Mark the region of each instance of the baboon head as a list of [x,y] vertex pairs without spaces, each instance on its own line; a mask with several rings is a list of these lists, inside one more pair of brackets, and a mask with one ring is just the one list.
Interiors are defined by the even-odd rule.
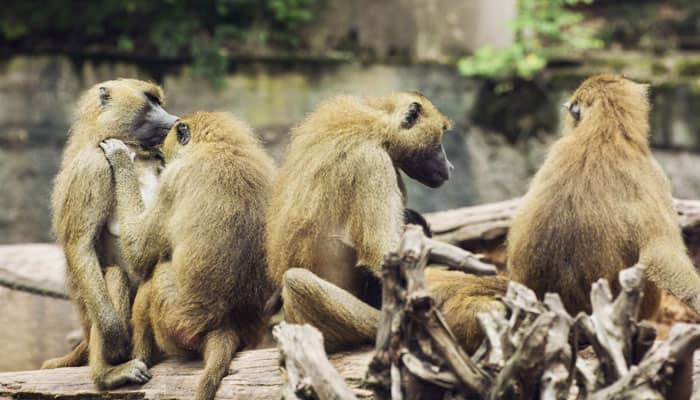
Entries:
[[[648,91],[648,85],[634,82],[620,75],[608,74],[602,74],[591,77],[584,81],[563,106],[567,110],[566,125],[569,130],[584,125],[592,127],[614,126],[617,122],[636,122],[635,125],[646,124],[649,112]],[[600,129],[591,129],[602,134],[608,132]],[[631,132],[621,132],[626,135]],[[592,131],[587,128],[586,132]]]
[[163,145],[163,151],[166,163],[176,158],[200,144],[207,143],[218,143],[225,142],[234,144],[239,143],[252,143],[257,140],[251,136],[240,133],[250,131],[249,127],[236,119],[231,114],[224,112],[204,112],[200,111],[188,114],[176,122],[168,132]]
[[79,115],[94,115],[96,128],[103,132],[109,132],[109,137],[118,138],[127,143],[136,144],[146,147],[152,147],[160,144],[171,127],[179,117],[170,114],[163,109],[163,92],[161,88],[153,83],[132,79],[119,79],[100,83],[92,87],[81,99],[78,109]]
[[444,132],[452,127],[451,121],[444,115],[424,96],[418,93],[400,93],[373,100],[369,103],[390,114],[395,121],[395,129],[391,129],[383,134],[383,145],[391,157],[395,165],[405,172],[408,176],[432,188],[437,188],[449,179],[453,166],[448,160],[442,142],[442,137]]

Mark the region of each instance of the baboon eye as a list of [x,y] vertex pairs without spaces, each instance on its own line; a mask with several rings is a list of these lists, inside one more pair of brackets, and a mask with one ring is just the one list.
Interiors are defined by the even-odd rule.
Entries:
[[160,99],[152,93],[146,92],[144,94],[147,99],[151,102],[157,105],[161,105],[162,104]]
[[574,120],[578,122],[580,120],[581,116],[581,109],[580,105],[576,102],[567,102],[562,105],[570,112],[570,113],[574,119]]
[[403,120],[401,124],[401,128],[405,129],[409,129],[415,125],[415,123],[419,116],[422,109],[422,105],[416,102],[412,102],[409,106],[407,110]]
[[107,102],[111,99],[111,95],[109,93],[107,88],[105,87],[99,87],[99,96],[101,105],[105,106]]
[[190,138],[190,133],[188,125],[187,125],[183,123],[179,123],[176,128],[177,132],[177,140],[181,145],[185,145],[189,142]]

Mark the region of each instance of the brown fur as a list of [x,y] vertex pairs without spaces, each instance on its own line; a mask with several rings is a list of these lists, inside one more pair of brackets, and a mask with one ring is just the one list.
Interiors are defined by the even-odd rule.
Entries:
[[[439,186],[449,175],[449,163],[444,156],[441,143],[443,131],[450,128],[450,121],[423,96],[415,93],[399,93],[379,98],[334,97],[324,102],[298,126],[292,130],[292,140],[274,187],[267,219],[266,248],[269,260],[269,274],[275,283],[282,286],[285,314],[290,321],[314,323],[324,334],[327,348],[344,347],[349,344],[367,341],[365,325],[336,330],[343,323],[329,320],[328,309],[353,311],[349,304],[321,304],[319,296],[338,303],[336,295],[322,295],[344,289],[354,296],[369,302],[368,282],[377,281],[383,255],[397,248],[400,239],[404,208],[403,184],[398,169],[433,187]],[[367,319],[367,313],[378,311],[358,301],[356,311]],[[414,125],[406,121],[412,107],[421,109]],[[306,268],[314,274],[297,273],[285,277],[285,272],[293,268]],[[425,167],[417,171],[423,165],[440,165],[445,175],[433,175],[433,170]],[[428,161],[437,151],[442,155],[442,163]]]
[[[135,180],[130,162],[123,151],[105,152],[113,168],[116,183],[118,217],[126,238],[124,251],[137,273],[145,279],[138,291],[134,306],[134,358],[152,364],[159,353],[203,356],[206,365],[197,390],[197,399],[212,399],[236,350],[243,346],[253,346],[261,336],[261,330],[266,325],[261,315],[265,300],[272,291],[265,274],[264,236],[264,213],[274,169],[273,164],[247,126],[228,114],[197,112],[184,117],[170,131],[163,145],[166,162],[154,205],[144,210],[136,191]],[[182,126],[188,127],[190,141],[183,144],[177,137]]]
[[476,317],[478,313],[488,311],[496,312],[505,315],[505,305],[496,297],[504,295],[507,289],[509,280],[501,276],[478,276],[457,271],[450,271],[439,268],[426,268],[425,276],[428,287],[435,300],[436,305],[443,315],[445,320],[459,342],[469,354],[477,350],[483,340],[483,333]]
[[509,274],[513,279],[531,288],[541,297],[546,291],[559,293],[568,312],[591,311],[589,296],[591,284],[600,277],[610,281],[615,293],[619,291],[618,272],[639,262],[646,266],[647,283],[640,313],[644,319],[653,315],[659,304],[659,287],[666,289],[700,312],[700,280],[686,252],[673,206],[669,182],[650,152],[648,141],[649,133],[647,87],[615,75],[599,75],[587,79],[571,97],[570,104],[580,108],[580,121],[567,114],[564,136],[553,145],[543,165],[534,178],[510,229],[508,237]]
[[[97,84],[85,92],[78,103],[59,173],[55,180],[52,196],[53,228],[59,243],[64,247],[67,264],[67,285],[78,310],[86,339],[76,349],[66,356],[45,362],[42,368],[51,368],[82,365],[89,360],[92,375],[99,387],[108,387],[114,384],[139,381],[133,374],[140,374],[139,368],[132,363],[117,367],[111,367],[128,359],[130,349],[129,324],[132,292],[132,285],[127,275],[127,265],[122,258],[117,244],[118,238],[109,231],[108,227],[114,206],[114,196],[110,168],[98,145],[104,138],[111,137],[119,138],[130,144],[134,150],[138,150],[137,163],[144,170],[156,170],[160,163],[151,152],[141,150],[142,143],[156,144],[162,141],[162,136],[176,118],[168,114],[146,97],[146,93],[161,103],[164,95],[159,87],[151,83],[130,79],[122,79]],[[135,132],[144,130],[144,121],[169,124],[163,127],[155,126],[145,130],[146,136],[136,137]],[[142,111],[152,108],[162,111],[157,122]]]

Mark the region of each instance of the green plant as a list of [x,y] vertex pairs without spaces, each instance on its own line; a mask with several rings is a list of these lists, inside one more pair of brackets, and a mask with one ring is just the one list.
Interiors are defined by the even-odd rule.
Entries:
[[590,5],[594,0],[517,0],[517,16],[509,24],[515,35],[514,43],[510,47],[498,49],[488,46],[477,49],[471,56],[458,60],[458,68],[461,73],[468,76],[484,76],[500,78],[514,76],[529,79],[546,67],[550,60],[570,57],[572,53],[602,47],[602,42],[594,36],[595,32],[590,28],[582,24],[583,14],[570,7],[581,3]]
[[313,18],[313,8],[318,0],[108,0],[80,2],[79,7],[74,0],[46,0],[39,6],[34,2],[22,0],[5,0],[0,11],[0,47],[7,46],[13,50],[24,50],[81,51],[87,48],[92,52],[115,52],[127,55],[154,56],[172,58],[191,58],[195,73],[208,78],[214,83],[219,84],[227,70],[228,54],[242,48],[250,49],[252,43],[247,39],[254,38],[253,46],[267,46],[285,49],[295,49],[302,45],[295,33],[300,26]]

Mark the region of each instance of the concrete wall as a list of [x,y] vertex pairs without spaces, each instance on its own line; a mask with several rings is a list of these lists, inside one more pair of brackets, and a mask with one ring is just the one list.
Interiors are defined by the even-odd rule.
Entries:
[[[275,160],[282,161],[289,128],[299,121],[323,99],[336,94],[380,95],[402,90],[420,90],[455,122],[455,130],[445,136],[446,151],[456,168],[452,179],[440,189],[432,190],[409,181],[409,204],[424,212],[504,199],[524,193],[529,178],[541,163],[547,146],[557,137],[560,102],[583,77],[569,79],[566,85],[541,88],[525,87],[511,93],[494,95],[489,82],[467,79],[458,75],[452,67],[433,64],[393,65],[349,63],[261,63],[247,62],[234,65],[223,90],[215,90],[206,82],[193,77],[188,67],[171,68],[160,75],[167,97],[167,109],[179,115],[196,110],[223,110],[233,112],[249,122],[262,137]],[[97,82],[118,77],[152,78],[153,72],[133,64],[114,62],[74,62],[67,58],[55,56],[18,56],[0,62],[0,188],[0,243],[14,243],[51,241],[49,202],[51,183],[57,169],[75,101],[84,89]],[[672,179],[675,196],[700,198],[697,154],[700,122],[694,104],[700,104],[700,94],[685,86],[660,88],[653,97],[654,143],[659,146],[657,154]]]
[[387,1],[365,0],[321,2],[315,21],[323,22],[311,24],[303,30],[304,42],[310,43],[313,51],[323,52],[329,49],[354,51],[382,58],[400,56],[423,61],[429,60],[438,61],[461,56],[480,46],[488,45],[503,47],[512,43],[514,33],[505,24],[515,16],[517,0],[395,0]]

